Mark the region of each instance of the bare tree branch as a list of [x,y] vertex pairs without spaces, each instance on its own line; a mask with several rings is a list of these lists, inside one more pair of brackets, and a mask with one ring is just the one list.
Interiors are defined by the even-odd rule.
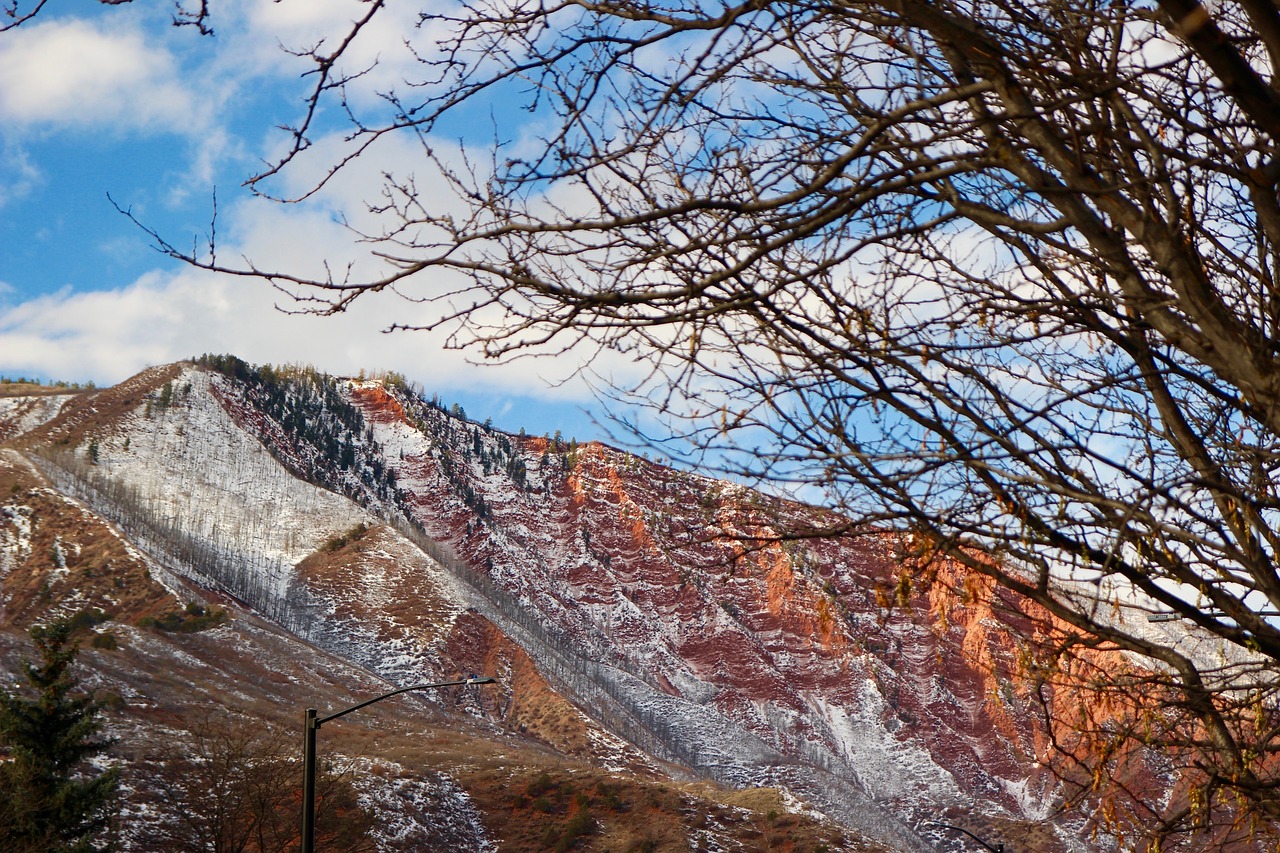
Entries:
[[[282,155],[248,182],[262,196],[310,150],[324,109],[347,117],[346,147],[296,200],[313,199],[340,173],[373,156],[381,139],[406,133],[419,143],[420,161],[385,178],[352,228],[377,272],[360,277],[352,264],[317,275],[224,261],[212,232],[206,249],[187,251],[149,229],[159,251],[210,271],[264,279],[294,298],[297,311],[334,312],[388,289],[434,309],[420,325],[492,362],[587,345],[644,360],[650,373],[617,399],[649,405],[690,460],[748,479],[809,488],[857,524],[912,530],[918,583],[944,583],[943,562],[1034,604],[1053,627],[1034,659],[1055,752],[1113,830],[1154,844],[1182,837],[1226,847],[1247,824],[1258,839],[1280,834],[1280,626],[1270,614],[1280,609],[1280,160],[1280,13],[1268,2],[1065,3],[1060,0],[915,0],[690,4],[678,0],[468,1],[420,21],[446,36],[417,53],[420,77],[381,95],[386,114],[356,117],[347,93],[367,75],[348,60],[385,4],[372,0],[341,37],[296,53],[312,61],[306,106]],[[440,135],[454,118],[480,108],[507,113],[523,107],[541,137],[456,145]],[[1177,796],[1153,802],[1126,775],[1136,760],[1160,763],[1177,782]],[[1196,652],[1117,614],[1176,613],[1189,636],[1206,640]],[[1104,720],[1076,710],[1081,691],[1108,698],[1117,712]]]

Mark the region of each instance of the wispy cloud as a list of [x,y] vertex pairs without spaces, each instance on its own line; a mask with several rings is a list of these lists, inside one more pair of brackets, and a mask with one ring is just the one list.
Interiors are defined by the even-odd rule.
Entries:
[[13,201],[24,198],[39,184],[42,174],[25,150],[11,141],[5,140],[0,148],[0,210]]

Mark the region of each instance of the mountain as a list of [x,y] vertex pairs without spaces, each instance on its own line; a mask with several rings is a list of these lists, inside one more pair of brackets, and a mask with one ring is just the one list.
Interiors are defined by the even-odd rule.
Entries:
[[856,530],[825,511],[662,465],[603,444],[510,434],[471,421],[393,375],[378,379],[333,378],[305,368],[252,367],[230,356],[147,369],[115,388],[70,394],[0,393],[0,650],[8,665],[28,653],[23,631],[54,616],[74,617],[85,631],[81,663],[88,683],[110,698],[108,716],[129,791],[125,849],[145,850],[145,826],[165,819],[162,789],[214,710],[297,732],[304,708],[337,709],[398,687],[483,672],[499,679],[494,687],[418,692],[370,706],[320,731],[321,749],[351,761],[360,803],[378,815],[372,834],[378,849],[806,850],[947,851],[970,849],[958,826],[994,844],[1041,851],[1108,849],[1113,843],[1063,803],[1029,681],[1020,677],[1032,620],[1048,618],[971,576],[917,590],[904,582],[909,543],[894,531]]

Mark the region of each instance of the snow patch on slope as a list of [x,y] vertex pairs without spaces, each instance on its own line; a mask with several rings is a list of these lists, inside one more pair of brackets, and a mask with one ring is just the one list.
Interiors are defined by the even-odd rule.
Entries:
[[442,646],[457,617],[469,607],[473,596],[446,571],[401,534],[389,527],[377,527],[363,534],[357,546],[344,553],[339,566],[329,568],[322,577],[308,573],[309,605],[313,627],[309,638],[320,645],[366,667],[394,683],[404,684],[455,675],[442,661]]
[[486,832],[480,813],[465,790],[449,775],[438,772],[408,776],[399,765],[386,764],[377,768],[381,772],[366,774],[360,784],[359,802],[362,807],[380,817],[372,832],[378,851],[415,851],[429,849],[446,849],[479,853],[496,853],[498,847]]
[[134,491],[145,513],[267,571],[272,592],[282,599],[288,591],[292,566],[334,535],[360,521],[370,520],[367,514],[346,499],[295,478],[284,469],[259,442],[244,433],[212,395],[212,384],[226,380],[186,365],[174,383],[173,401],[168,408],[140,404],[124,417],[114,435],[100,439],[98,466],[102,474]]
[[4,578],[13,568],[26,560],[31,553],[32,511],[30,507],[12,502],[0,508],[0,579]]
[[887,730],[883,721],[891,716],[891,710],[874,684],[867,680],[858,685],[858,703],[850,706],[832,704],[820,695],[809,695],[809,704],[835,736],[841,756],[854,771],[865,789],[875,792],[877,799],[893,800],[921,797],[937,803],[957,803],[963,800],[952,776],[935,761],[926,748],[896,737]]
[[71,394],[44,394],[18,397],[0,397],[0,440],[7,440],[23,434],[53,419],[59,412],[64,404],[75,396]]

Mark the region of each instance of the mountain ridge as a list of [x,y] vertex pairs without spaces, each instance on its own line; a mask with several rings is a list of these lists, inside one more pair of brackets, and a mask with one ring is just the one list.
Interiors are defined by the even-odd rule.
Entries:
[[[898,850],[961,850],[935,820],[959,821],[990,838],[1035,837],[1040,850],[1091,849],[1082,820],[1055,812],[1061,796],[1043,755],[1032,703],[1014,678],[1022,648],[1001,623],[1026,616],[1019,603],[967,577],[951,585],[972,591],[969,601],[902,587],[905,542],[892,531],[864,531],[858,536],[788,539],[786,530],[823,528],[821,511],[655,464],[598,442],[581,445],[507,433],[457,418],[398,380],[335,379],[304,369],[255,368],[227,358],[153,368],[119,386],[75,396],[41,426],[23,428],[7,453],[27,452],[57,487],[113,519],[153,557],[153,572],[193,585],[214,602],[250,607],[302,639],[397,684],[457,671],[501,670],[510,684],[468,710],[544,747],[619,772],[707,779],[735,787],[787,788],[851,830]],[[13,593],[7,591],[0,621],[11,621]]]

